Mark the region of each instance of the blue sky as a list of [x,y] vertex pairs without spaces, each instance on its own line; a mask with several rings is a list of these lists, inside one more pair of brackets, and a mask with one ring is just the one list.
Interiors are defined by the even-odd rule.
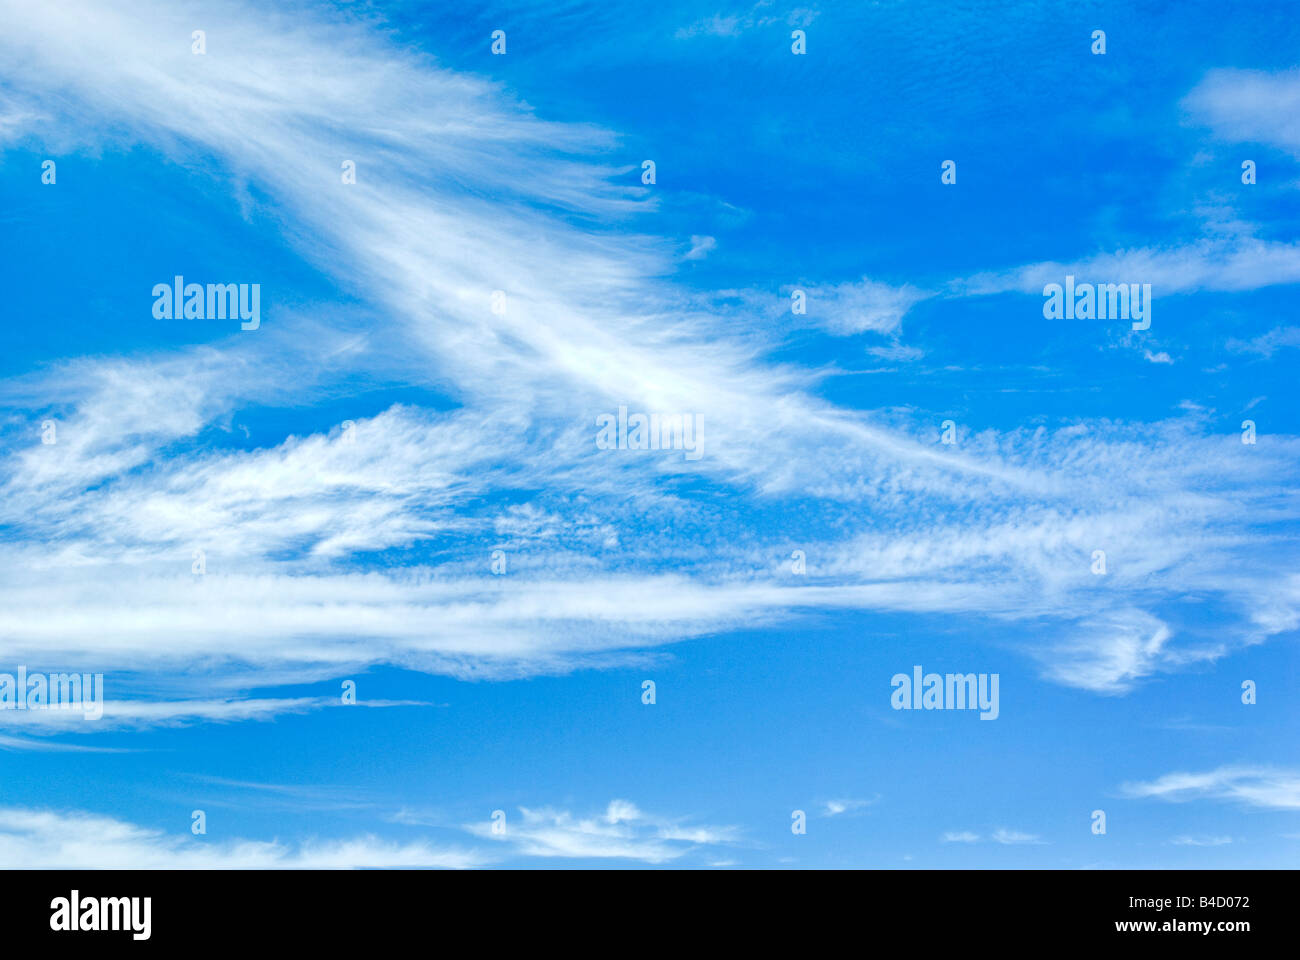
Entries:
[[[6,4],[0,48],[0,175],[8,309],[0,355],[0,671],[103,673],[104,716],[0,709],[0,862],[7,866],[523,867],[1286,867],[1300,852],[1300,760],[1293,690],[1298,668],[1296,286],[1300,281],[1299,29],[1291,5],[1016,4],[997,11],[938,4],[247,4]],[[1045,319],[1043,288],[1066,279],[1151,285],[1150,329],[1121,318]],[[924,671],[999,675],[999,712],[892,709],[892,677]],[[179,275],[198,283],[259,284],[260,320],[155,317],[153,287]],[[596,419],[620,409],[694,418],[701,452],[600,448]]]

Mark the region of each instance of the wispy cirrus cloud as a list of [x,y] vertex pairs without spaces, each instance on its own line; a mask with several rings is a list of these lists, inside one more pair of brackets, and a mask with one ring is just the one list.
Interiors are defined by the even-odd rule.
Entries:
[[972,296],[1011,292],[1041,295],[1045,284],[1061,283],[1068,273],[1082,282],[1138,282],[1151,284],[1153,295],[1185,294],[1200,291],[1238,292],[1272,286],[1300,283],[1300,244],[1243,236],[1215,236],[1162,247],[1146,247],[1106,252],[1071,261],[1050,261],[1035,263],[1004,271],[981,273],[953,283],[951,293]]
[[493,824],[467,824],[464,829],[477,836],[497,840],[512,847],[518,854],[531,857],[558,858],[632,859],[656,865],[673,861],[698,848],[732,844],[740,838],[736,827],[691,825],[683,821],[646,814],[628,800],[614,800],[601,815],[578,817],[569,811],[546,808],[519,808],[519,818],[506,820],[504,832],[494,832]]
[[822,815],[826,817],[832,817],[841,815],[858,813],[875,804],[880,799],[879,795],[868,799],[838,799],[826,801],[822,806]]
[[683,258],[687,260],[703,260],[717,247],[716,237],[700,235],[693,235],[690,239],[691,246]]
[[348,706],[379,708],[405,706],[431,706],[422,702],[360,699],[351,704],[344,704],[340,697],[318,697],[218,699],[170,701],[146,700],[106,700],[96,707],[103,711],[90,718],[81,710],[46,709],[0,710],[0,728],[6,727],[32,734],[93,733],[161,727],[176,727],[205,722],[231,723],[254,720],[263,721],[290,714],[301,714],[320,709]]
[[130,748],[110,748],[77,743],[65,743],[53,741],[0,735],[0,749],[13,751],[51,753],[119,753],[130,752]]
[[[1155,672],[1214,657],[1293,624],[1300,591],[1272,581],[1290,546],[1278,531],[1296,512],[1285,481],[1298,449],[1281,435],[1249,454],[1193,417],[1142,426],[1110,422],[967,433],[961,445],[940,446],[934,413],[919,409],[856,410],[818,396],[819,372],[770,361],[771,334],[746,334],[668,280],[674,243],[623,231],[650,202],[642,188],[618,182],[627,162],[609,131],[542,120],[494,84],[446,70],[340,13],[286,23],[249,5],[221,6],[220,49],[196,72],[186,15],[162,4],[131,18],[97,4],[15,5],[1,46],[14,105],[11,139],[67,130],[95,149],[140,144],[171,158],[212,161],[212,176],[235,193],[255,182],[295,248],[377,316],[373,328],[332,330],[303,311],[286,311],[254,334],[145,357],[74,360],[0,387],[11,413],[1,425],[9,452],[0,462],[4,655],[41,651],[78,664],[170,670],[196,658],[218,677],[252,663],[281,677],[390,663],[430,672],[508,676],[600,664],[708,631],[761,626],[828,609],[955,611],[1002,619],[1048,618],[1048,639],[1032,649],[1048,679],[1103,693],[1124,693]],[[1089,260],[1090,269],[1148,268],[1171,289],[1235,289],[1297,275],[1291,246],[1234,237],[1170,251],[1159,247]],[[254,450],[204,442],[246,409],[348,397],[356,379],[419,386],[442,403],[391,405],[343,430],[307,421]],[[594,415],[624,404],[702,414],[709,454],[700,460],[600,456],[590,443]],[[864,279],[812,287],[808,319],[840,335],[868,331],[891,336],[928,289]],[[1190,646],[1150,607],[1199,589],[1245,600],[1219,643]],[[1037,264],[967,283],[967,293],[1032,288],[1061,264]],[[688,491],[695,480],[716,484],[750,512],[701,509]],[[787,541],[804,545],[813,575],[793,583],[783,569]],[[1103,592],[1094,589],[1087,558],[1100,547],[1113,559]],[[501,546],[511,552],[511,578],[490,578],[486,553]],[[42,445],[34,424],[55,418],[60,441]],[[209,571],[198,581],[189,572],[192,550],[204,550]],[[357,160],[357,184],[339,183],[340,160]],[[682,518],[674,533],[656,521],[667,510]],[[643,561],[671,565],[672,575],[646,571]]]
[[421,842],[398,844],[367,835],[350,839],[292,845],[248,840],[200,841],[186,835],[174,835],[98,814],[4,807],[0,812],[0,860],[8,869],[207,869],[260,869],[473,868],[492,862],[489,856],[470,850],[433,847]]
[[1038,835],[999,827],[992,835],[991,839],[997,843],[1005,845],[1037,845],[1045,842]]
[[1151,798],[1174,802],[1186,802],[1196,800],[1211,800],[1236,803],[1251,808],[1278,810],[1300,810],[1300,773],[1289,769],[1266,766],[1230,765],[1201,773],[1171,772],[1151,781],[1124,783],[1120,789],[1125,796],[1144,799]]
[[1033,845],[1040,845],[1046,842],[1039,835],[1009,829],[1004,827],[1000,827],[986,837],[971,831],[950,831],[943,834],[940,839],[942,843],[975,844],[986,840],[1008,846]]

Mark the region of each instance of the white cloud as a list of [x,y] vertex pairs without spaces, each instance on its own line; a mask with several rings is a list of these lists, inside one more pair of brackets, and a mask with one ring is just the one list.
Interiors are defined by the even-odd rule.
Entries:
[[847,813],[856,813],[874,804],[879,800],[879,796],[869,799],[838,799],[826,801],[823,806],[823,816],[832,817]]
[[1149,782],[1125,783],[1121,789],[1126,796],[1138,798],[1154,798],[1175,802],[1208,799],[1237,803],[1249,807],[1278,810],[1300,810],[1300,772],[1263,766],[1228,765],[1204,773],[1172,772]]
[[[206,160],[269,198],[290,242],[375,314],[375,324],[341,327],[286,309],[256,333],[147,358],[82,360],[0,384],[11,417],[0,423],[0,519],[12,532],[0,552],[0,655],[19,663],[29,652],[99,671],[204,665],[196,682],[229,686],[249,663],[271,677],[328,676],[378,663],[493,677],[620,661],[624,655],[711,631],[770,624],[818,609],[949,611],[1046,622],[1038,649],[1050,679],[1104,692],[1123,692],[1157,671],[1216,656],[1295,622],[1300,589],[1275,577],[1294,550],[1259,508],[1300,454],[1293,438],[1275,435],[1249,455],[1193,418],[1143,426],[1109,423],[964,434],[961,445],[941,448],[930,412],[844,410],[811,394],[816,374],[763,361],[764,348],[666,283],[673,244],[576,227],[554,210],[608,224],[652,201],[613,180],[616,138],[590,126],[545,123],[494,85],[446,70],[338,13],[288,27],[251,5],[222,6],[222,49],[196,72],[187,13],[159,3],[128,13],[76,0],[59,5],[8,5],[0,61],[11,117],[43,116],[23,134],[35,138],[66,131],[94,150],[141,143],[180,161]],[[246,407],[346,400],[349,378],[439,387],[455,402],[448,413],[398,406],[355,420],[354,442],[314,422],[252,451],[201,443],[210,431],[232,431]],[[1233,289],[1295,272],[1295,249],[1236,236],[1185,249],[1135,252],[1093,266],[1151,268],[1168,289]],[[621,404],[702,414],[708,452],[698,463],[600,454],[592,445],[592,416]],[[837,332],[895,334],[906,312],[930,292],[868,280],[812,289],[807,320]],[[1229,596],[1249,612],[1222,628],[1220,644],[1184,649],[1147,606],[1197,590]],[[732,491],[752,515],[689,510],[669,480],[698,474]],[[792,584],[770,540],[806,543],[815,578]],[[991,279],[987,289],[1028,288],[1060,265],[1037,265]],[[1090,588],[1087,555],[1100,544],[1113,559],[1104,594]],[[486,577],[486,547],[512,540],[510,577]],[[490,508],[491,494],[542,491],[525,507]],[[43,446],[34,427],[48,414],[59,422],[59,443]],[[358,184],[339,184],[338,157],[357,158]],[[376,552],[411,550],[397,569],[372,561]],[[193,549],[206,550],[208,575],[189,575]],[[639,560],[669,565],[671,576],[637,573]],[[504,314],[489,309],[492,290],[508,292]],[[662,532],[665,510],[679,517],[675,534]],[[436,539],[440,557],[418,552]]]
[[126,749],[100,747],[78,744],[70,744],[44,740],[33,740],[28,738],[0,735],[0,749],[31,752],[64,753],[114,753],[131,752]]
[[748,11],[725,14],[717,13],[699,20],[686,27],[679,28],[676,33],[677,39],[688,39],[700,36],[733,38],[755,29],[783,25],[793,27],[806,27],[817,17],[817,11],[809,8],[798,8],[779,12],[775,10],[772,0],[759,0]]
[[348,706],[379,708],[398,706],[428,706],[421,702],[358,699],[355,704],[345,705],[339,697],[299,697],[295,698],[229,699],[186,700],[180,701],[108,700],[102,702],[102,716],[87,715],[83,709],[0,710],[0,727],[8,726],[29,733],[93,733],[129,729],[182,726],[198,722],[239,722],[251,720],[268,720],[284,714],[299,714],[319,709]]
[[1300,283],[1300,244],[1233,235],[1207,238],[1172,246],[1123,249],[1070,262],[1046,261],[1006,271],[984,273],[953,283],[952,293],[970,296],[1017,292],[1041,296],[1045,285],[1064,282],[1066,275],[1075,275],[1077,282],[1151,284],[1152,298],[1201,291],[1247,291],[1269,286]]
[[1037,835],[1002,828],[998,828],[992,835],[992,839],[999,844],[1008,845],[1038,845],[1045,842]]
[[1231,844],[1233,839],[1229,836],[1202,836],[1180,835],[1171,839],[1170,843],[1181,846],[1211,847]]
[[1300,69],[1272,73],[1258,70],[1216,69],[1209,72],[1184,100],[1183,105],[1191,121],[1210,127],[1219,139],[1234,142],[1255,142],[1281,148],[1300,158]]
[[166,833],[97,814],[0,807],[0,861],[9,869],[340,869],[416,867],[425,868],[466,868],[486,865],[491,859],[475,851],[434,848],[423,843],[395,844],[371,836],[294,845],[246,840],[214,841]]
[[718,246],[715,238],[711,236],[692,235],[691,240],[691,247],[683,258],[687,260],[702,260],[713,250]]
[[863,277],[860,281],[834,285],[805,287],[807,320],[835,335],[846,336],[868,332],[889,334],[895,331],[908,311],[917,303],[933,295],[910,285],[892,286]]
[[1130,689],[1137,680],[1152,673],[1161,662],[1172,634],[1168,626],[1155,617],[1140,610],[1131,609],[1118,611],[1080,623],[1065,640],[1039,648],[1034,654],[1043,662],[1047,676],[1065,683],[1107,694],[1121,693]]
[[507,818],[505,834],[493,834],[491,823],[467,824],[464,829],[477,836],[497,840],[512,847],[519,854],[532,857],[563,858],[630,859],[658,865],[677,859],[697,848],[735,843],[739,833],[735,827],[689,826],[680,821],[644,814],[633,804],[624,800],[613,800],[603,814],[580,818],[568,811],[519,807],[519,818]]
[[[1002,845],[1040,845],[1046,843],[1037,835],[998,827],[987,839]],[[972,844],[982,842],[985,838],[977,833],[969,831],[948,831],[941,836],[941,843],[953,843]]]
[[1245,341],[1230,337],[1224,346],[1235,352],[1256,354],[1268,358],[1280,349],[1300,347],[1300,327],[1289,326],[1275,328],[1263,334]]
[[892,361],[910,361],[918,359],[924,356],[924,351],[917,347],[900,344],[895,344],[887,346],[877,346],[868,348],[868,353],[881,359]]

